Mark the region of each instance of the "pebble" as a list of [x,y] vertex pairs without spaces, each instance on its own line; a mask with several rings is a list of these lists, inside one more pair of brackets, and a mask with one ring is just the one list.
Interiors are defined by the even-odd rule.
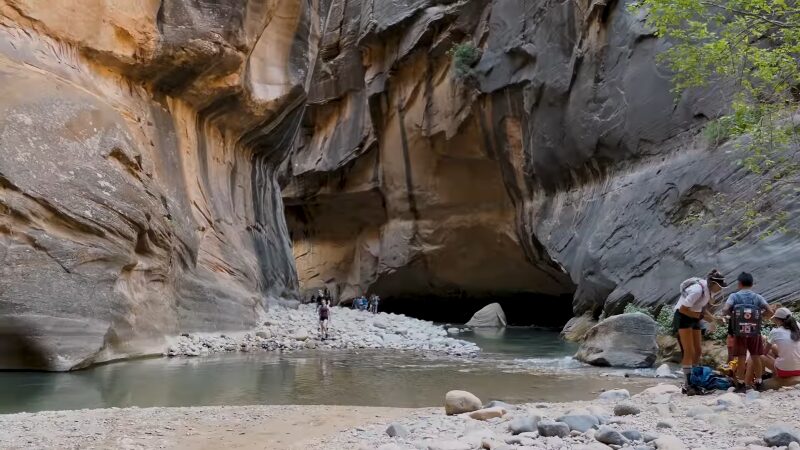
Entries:
[[656,371],[656,377],[659,378],[677,378],[677,376],[671,369],[668,364],[663,364],[657,368]]
[[391,437],[396,437],[407,438],[410,434],[407,428],[401,424],[397,423],[392,423],[386,430],[386,434]]
[[686,414],[689,417],[700,417],[706,415],[714,414],[714,411],[709,407],[704,405],[700,405],[689,408]]
[[648,443],[649,443],[656,440],[659,436],[658,434],[645,432],[643,433],[642,434],[642,438],[643,442]]
[[516,410],[517,408],[516,406],[502,401],[497,400],[493,400],[482,406],[485,408],[500,407],[507,410],[508,411]]
[[688,450],[688,447],[681,440],[676,437],[672,436],[662,436],[654,441],[655,447],[659,450]]
[[599,400],[610,401],[618,401],[625,400],[630,398],[630,392],[625,389],[613,389],[604,392],[599,395]]
[[740,407],[744,405],[743,399],[737,394],[730,392],[728,392],[716,398],[717,405],[724,406],[727,410],[727,408]]
[[523,433],[537,431],[538,429],[538,424],[541,419],[538,415],[531,415],[529,416],[519,416],[515,417],[509,422],[508,429],[513,435],[517,435]]
[[768,428],[764,435],[764,442],[768,445],[773,447],[786,446],[793,442],[800,443],[800,432],[798,429],[786,424],[774,424]]
[[607,426],[601,426],[595,434],[594,438],[599,442],[609,445],[623,445],[629,440],[619,432]]
[[506,410],[500,407],[494,407],[488,408],[481,409],[468,413],[468,416],[473,419],[478,420],[485,421],[493,418],[497,418],[501,417],[506,414]]
[[472,450],[472,446],[469,444],[458,440],[448,439],[444,439],[440,440],[436,440],[428,442],[426,446],[427,450]]
[[614,410],[614,414],[618,416],[636,415],[640,413],[641,409],[633,403],[627,402],[622,402],[615,405]]
[[659,429],[667,429],[674,428],[675,425],[674,421],[670,420],[662,420],[658,422],[657,421],[656,428]]
[[621,432],[622,435],[627,439],[631,441],[643,441],[643,437],[641,433],[637,430],[631,429],[627,430]]
[[600,423],[599,419],[595,416],[586,414],[570,414],[558,418],[557,421],[565,423],[568,425],[570,430],[577,431],[584,433],[590,429],[598,427]]
[[540,436],[549,437],[553,436],[560,437],[565,437],[569,435],[570,431],[569,426],[562,422],[557,422],[550,420],[542,420],[538,422],[537,427]]

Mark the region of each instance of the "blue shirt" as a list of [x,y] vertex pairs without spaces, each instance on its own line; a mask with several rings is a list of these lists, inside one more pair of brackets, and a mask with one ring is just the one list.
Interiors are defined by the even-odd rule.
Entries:
[[768,308],[768,304],[762,296],[748,289],[743,289],[730,295],[726,301],[726,305],[732,307],[739,305],[751,305],[760,307],[761,311]]

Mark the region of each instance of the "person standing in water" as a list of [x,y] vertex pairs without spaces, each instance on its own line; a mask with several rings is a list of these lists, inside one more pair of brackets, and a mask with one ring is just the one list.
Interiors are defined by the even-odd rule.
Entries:
[[702,392],[693,384],[691,378],[693,367],[700,367],[702,336],[700,320],[705,317],[710,323],[716,320],[707,310],[713,299],[721,297],[723,288],[727,286],[721,273],[716,270],[712,270],[705,279],[691,278],[681,283],[681,292],[679,300],[674,309],[674,324],[677,329],[679,342],[682,352],[681,367],[687,382],[682,391],[688,395],[695,395]]

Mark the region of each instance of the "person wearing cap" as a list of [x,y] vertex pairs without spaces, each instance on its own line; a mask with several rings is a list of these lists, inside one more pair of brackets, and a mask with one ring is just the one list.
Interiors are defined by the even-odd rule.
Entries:
[[[733,320],[729,320],[728,334],[732,341],[732,356],[737,360],[736,367],[737,391],[741,392],[747,389],[746,384],[752,381],[745,379],[748,352],[752,360],[752,367],[755,387],[760,388],[762,379],[763,369],[760,356],[765,354],[763,339],[758,331],[755,331],[755,335],[749,336],[736,335],[733,328]],[[729,316],[736,307],[742,306],[760,310],[759,318],[769,311],[769,305],[763,297],[752,290],[754,282],[753,276],[746,272],[741,272],[737,278],[739,290],[729,296],[722,311],[721,316]],[[760,326],[755,330],[760,330]]]
[[[705,279],[690,279],[682,284],[681,296],[674,309],[675,313],[674,321],[678,332],[679,342],[682,352],[682,370],[686,378],[686,385],[683,391],[688,395],[697,395],[700,390],[694,386],[691,380],[692,368],[700,366],[702,337],[701,324],[701,319],[705,317],[710,322],[716,322],[716,318],[708,312],[707,308],[713,299],[721,297],[723,288],[727,286],[723,276],[718,270],[712,270]],[[684,284],[689,285],[683,288]]]
[[771,319],[775,326],[771,331],[768,340],[771,347],[769,353],[761,358],[765,366],[771,370],[775,378],[783,379],[794,377],[800,377],[800,327],[789,309],[782,307],[776,310]]

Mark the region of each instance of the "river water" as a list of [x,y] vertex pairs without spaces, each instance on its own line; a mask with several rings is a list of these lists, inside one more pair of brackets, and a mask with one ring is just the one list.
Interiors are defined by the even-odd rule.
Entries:
[[526,328],[510,328],[503,330],[466,332],[459,336],[477,343],[483,350],[479,357],[468,359],[423,355],[407,352],[369,351],[313,351],[285,354],[261,352],[217,355],[194,358],[158,358],[121,362],[70,373],[0,372],[0,413],[109,407],[194,406],[272,404],[317,404],[406,407],[441,406],[446,391],[453,389],[463,389],[475,393],[483,400],[498,399],[510,402],[567,401],[594,398],[598,390],[622,386],[635,391],[645,386],[644,380],[621,379],[622,372],[588,367],[570,358],[577,348],[559,339],[558,333]]

